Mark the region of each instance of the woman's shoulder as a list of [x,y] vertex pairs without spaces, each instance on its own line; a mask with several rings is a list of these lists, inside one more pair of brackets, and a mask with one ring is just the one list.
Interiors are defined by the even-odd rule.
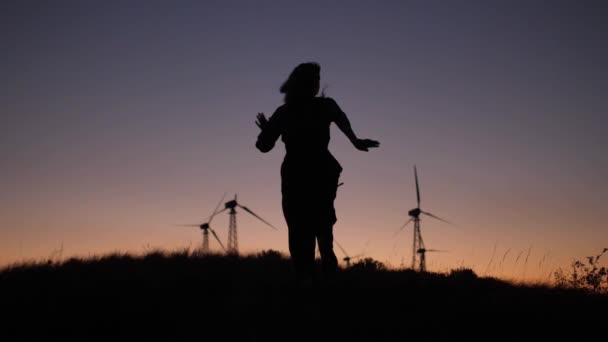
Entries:
[[333,98],[329,97],[317,97],[316,99],[318,104],[325,109],[333,111],[334,110],[339,109],[339,107],[337,103]]
[[329,112],[333,115],[337,114],[337,113],[341,112],[341,109],[337,103],[333,98],[329,97],[319,97],[318,100],[323,111]]
[[334,99],[330,97],[320,96],[315,98],[319,103],[328,104],[337,104],[335,100]]

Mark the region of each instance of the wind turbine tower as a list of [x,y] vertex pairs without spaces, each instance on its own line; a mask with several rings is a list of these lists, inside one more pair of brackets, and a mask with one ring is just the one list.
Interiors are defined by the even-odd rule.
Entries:
[[234,199],[229,201],[225,203],[225,208],[219,211],[218,214],[224,211],[229,210],[229,227],[228,234],[227,253],[232,254],[238,254],[237,222],[236,217],[237,212],[235,207],[238,207],[242,209],[275,230],[278,230],[273,225],[263,219],[248,208],[246,206],[242,206],[237,200],[237,196],[236,193]]
[[350,256],[342,246],[342,245],[338,243],[338,241],[334,239],[334,243],[337,245],[344,255],[343,261],[346,263],[346,267],[349,268],[351,265],[351,261],[355,259],[363,257],[363,254],[361,254],[354,256]]
[[211,222],[214,217],[218,212],[218,209],[224,199],[225,195],[220,201],[207,221],[207,222],[200,224],[191,224],[179,225],[177,226],[190,227],[197,227],[202,230],[203,239],[201,251],[203,253],[209,253],[210,249],[209,248],[209,231],[211,231],[216,240],[225,252],[226,249],[219,238],[214,230],[210,226]]
[[419,183],[418,179],[416,166],[414,164],[414,171],[416,188],[417,204],[416,208],[409,210],[408,214],[411,218],[399,229],[401,230],[409,223],[413,221],[414,224],[413,235],[412,264],[412,270],[418,265],[420,272],[426,272],[426,261],[425,252],[439,252],[439,250],[427,250],[425,247],[424,241],[421,234],[420,216],[423,214],[449,224],[453,226],[453,224],[431,213],[421,210],[420,205],[421,200]]

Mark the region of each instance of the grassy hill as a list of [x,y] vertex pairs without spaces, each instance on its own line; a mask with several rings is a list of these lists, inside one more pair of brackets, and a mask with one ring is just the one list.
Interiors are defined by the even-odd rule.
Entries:
[[214,341],[218,340],[239,341],[298,340],[317,341],[442,340],[538,340],[537,335],[543,340],[574,334],[579,337],[607,333],[598,327],[607,322],[608,297],[579,291],[538,286],[517,286],[494,279],[482,279],[467,271],[454,272],[450,275],[404,271],[376,270],[373,264],[362,264],[340,272],[333,281],[320,281],[308,287],[295,281],[289,260],[274,252],[244,257],[212,255],[202,256],[184,252],[167,253],[154,252],[141,256],[117,254],[87,259],[71,259],[64,262],[15,265],[0,271],[0,300],[2,311],[0,341],[25,340],[87,340],[98,339],[150,341]]

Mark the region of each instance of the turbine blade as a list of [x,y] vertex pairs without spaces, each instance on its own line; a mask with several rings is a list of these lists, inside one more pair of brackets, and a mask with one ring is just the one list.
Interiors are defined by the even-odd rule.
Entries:
[[209,228],[211,231],[216,240],[220,245],[225,252],[226,250],[226,249],[219,238],[215,231],[213,229]]
[[436,219],[443,222],[455,227],[459,227],[453,223],[448,221],[433,214],[428,212],[422,211],[420,211],[424,214],[428,216]]
[[349,257],[344,248],[340,245],[336,239],[334,239],[334,242],[339,248],[345,256],[345,257]]
[[395,236],[405,228],[413,219],[414,218],[411,218],[403,224],[395,233],[394,236]]
[[427,249],[424,251],[429,252],[448,252],[447,250],[443,250],[431,249]]
[[248,208],[239,204],[237,204],[238,206],[250,214],[257,218],[264,223],[271,227],[272,229],[277,230],[279,230],[278,229],[268,222],[256,214]]
[[176,224],[173,226],[186,227],[200,227],[200,225],[198,224]]
[[224,199],[226,195],[226,193],[225,192],[221,199],[216,206],[213,212],[210,216],[207,222],[209,224],[210,224],[215,215],[218,213],[218,210]]
[[420,206],[420,200],[421,202],[420,196],[419,183],[417,173],[417,169],[415,165],[414,166],[415,179],[416,187],[417,199],[418,209]]
[[209,224],[210,224],[213,218],[217,215],[225,211],[226,209],[227,211],[227,208],[223,208],[223,209],[214,212],[209,219],[210,220],[206,223]]

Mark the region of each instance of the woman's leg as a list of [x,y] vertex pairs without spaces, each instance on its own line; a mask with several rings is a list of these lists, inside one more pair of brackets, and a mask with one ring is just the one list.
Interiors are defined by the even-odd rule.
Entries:
[[339,174],[337,174],[333,177],[329,177],[325,182],[324,189],[320,192],[322,197],[318,199],[321,206],[319,209],[319,217],[320,221],[317,230],[316,235],[321,256],[323,273],[327,276],[331,276],[337,271],[338,261],[333,249],[333,226],[337,221],[334,204],[337,193],[337,187]]
[[295,270],[299,277],[309,278],[314,276],[315,260],[314,261],[315,253],[315,238],[314,231],[307,226],[299,223],[289,225],[289,247],[290,253]]
[[308,204],[305,196],[301,196],[304,191],[291,183],[287,183],[284,178],[282,193],[283,191],[282,205],[283,211],[288,227],[288,244],[293,266],[299,278],[313,278],[315,269],[315,232],[307,221],[305,209]]
[[317,235],[317,239],[322,262],[322,268],[324,275],[328,276],[332,276],[337,270],[338,265],[338,261],[333,249],[333,226],[329,225],[324,227],[318,231]]

